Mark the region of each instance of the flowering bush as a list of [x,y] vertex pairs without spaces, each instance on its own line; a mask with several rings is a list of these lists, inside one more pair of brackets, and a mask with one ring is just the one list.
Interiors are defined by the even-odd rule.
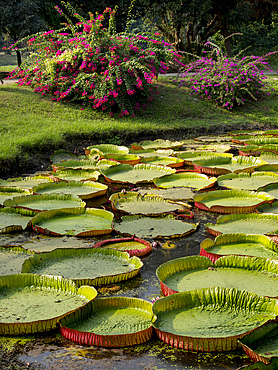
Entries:
[[[159,73],[167,73],[167,61],[175,57],[175,52],[171,51],[171,45],[162,41],[157,33],[155,39],[147,36],[127,34],[115,34],[114,18],[115,11],[107,8],[100,14],[95,17],[92,13],[87,21],[71,9],[68,4],[67,8],[78,21],[75,25],[62,10],[56,7],[60,14],[64,14],[68,22],[63,29],[57,31],[53,30],[33,35],[28,41],[29,47],[33,51],[21,69],[17,69],[12,73],[13,77],[20,77],[19,85],[27,85],[33,87],[34,91],[43,94],[51,94],[53,100],[58,101],[64,100],[77,102],[95,109],[106,111],[112,116],[116,111],[122,116],[133,114],[135,110],[139,109],[142,103],[153,99],[154,90],[152,84]],[[108,28],[104,28],[103,22],[108,15]],[[15,49],[18,45],[14,44],[11,48]]]
[[[180,85],[184,84],[190,87],[193,93],[210,100],[223,108],[230,109],[238,105],[243,105],[247,99],[251,98],[257,100],[260,92],[266,84],[264,72],[260,68],[271,70],[266,59],[271,53],[264,56],[246,56],[242,58],[238,55],[232,58],[225,56],[217,46],[208,42],[207,45],[212,49],[208,51],[204,51],[207,55],[191,63],[185,67],[181,76]],[[182,78],[186,76],[189,77],[185,80]]]

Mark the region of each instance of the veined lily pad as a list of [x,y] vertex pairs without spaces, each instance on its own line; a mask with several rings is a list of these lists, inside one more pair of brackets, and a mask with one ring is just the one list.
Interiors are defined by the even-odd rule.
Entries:
[[146,342],[152,337],[153,333],[152,320],[153,322],[152,304],[144,300],[136,298],[120,297],[107,297],[100,298],[92,302],[92,312],[79,323],[72,323],[63,327],[63,320],[61,323],[60,332],[65,338],[83,345],[92,345],[100,347],[121,347],[130,346]]
[[183,166],[184,164],[184,163],[183,159],[174,157],[162,157],[156,156],[154,157],[142,158],[141,161],[141,163],[157,165],[162,165],[167,166],[173,168],[178,168]]
[[[154,194],[161,196],[165,199],[176,200],[192,200],[195,194],[192,190],[188,188],[184,188],[180,187],[181,188],[168,188],[164,189],[152,188],[151,191]],[[150,192],[150,191],[149,187],[148,189],[138,189],[138,192],[142,195],[144,195]]]
[[14,187],[0,187],[0,205],[4,205],[3,204],[6,199],[10,199],[16,196],[23,195],[31,194],[33,192],[30,190]]
[[49,252],[35,254],[23,263],[22,268],[22,273],[35,273],[41,275],[50,275],[61,276],[75,281],[78,286],[85,285],[92,285],[97,286],[119,282],[127,279],[133,277],[138,274],[143,264],[141,260],[137,257],[130,257],[128,253],[106,248],[87,248],[75,249],[72,248],[68,249],[59,249]]
[[62,208],[83,207],[86,205],[78,196],[63,194],[30,194],[32,195],[27,195],[15,197],[11,199],[4,200],[4,206],[28,209],[39,212],[46,210],[50,210]]
[[140,162],[140,158],[138,155],[132,154],[116,154],[112,153],[110,154],[106,154],[102,156],[102,158],[114,160],[122,164],[127,164],[134,165],[139,163]]
[[112,144],[100,144],[96,145],[88,146],[85,150],[85,154],[88,155],[95,149],[99,150],[103,154],[127,154],[129,153],[129,149],[127,147],[123,146],[119,146]]
[[0,180],[0,186],[3,187],[13,187],[25,189],[30,190],[36,185],[47,182],[53,182],[54,180],[55,179],[51,176],[47,175],[35,175],[37,176],[28,177],[24,177],[12,178],[5,180]]
[[31,219],[32,226],[35,231],[48,235],[60,236],[65,235],[72,235],[82,237],[97,235],[105,235],[112,232],[113,213],[100,209],[92,208],[74,207],[76,208],[59,209],[42,212]]
[[276,201],[271,204],[264,204],[258,207],[257,211],[260,212],[265,213],[278,214],[278,201]]
[[58,193],[69,194],[77,196],[83,200],[89,199],[100,196],[105,195],[108,189],[107,185],[91,181],[77,182],[79,181],[69,181],[67,182],[62,181],[53,183],[46,184],[42,184],[34,187],[33,192],[37,194],[43,194],[48,193],[46,194]]
[[249,172],[253,172],[254,168],[257,168],[263,165],[267,164],[267,162],[258,158],[239,156],[235,157],[229,158],[223,157],[211,157],[207,159],[197,159],[193,161],[195,171],[198,172],[209,174],[214,176],[229,173]]
[[255,192],[240,190],[217,190],[219,191],[214,191],[195,195],[194,198],[195,206],[200,209],[213,212],[224,213],[249,213],[253,212],[262,204],[267,203],[271,203],[274,201],[274,197],[266,193],[262,192]]
[[93,248],[110,248],[125,252],[127,252],[131,257],[133,256],[142,257],[148,254],[152,251],[152,247],[150,243],[148,241],[141,239],[134,237],[120,238],[101,241],[95,244]]
[[257,257],[269,258],[274,259],[278,259],[278,246],[275,242],[265,235],[251,234],[235,233],[230,234],[225,234],[217,236],[213,242],[211,239],[206,239],[201,243],[200,248],[200,255],[207,257],[213,262],[222,256],[229,255],[241,255]]
[[83,159],[78,160],[71,160],[63,161],[52,166],[53,171],[55,172],[62,169],[71,169],[88,170],[95,171],[100,170],[114,166],[118,164],[118,162],[113,160],[103,159],[97,161],[88,159]]
[[33,274],[19,274],[13,275],[0,276],[0,335],[25,335],[31,333],[43,332],[55,329],[60,319],[68,315],[81,315],[90,308],[88,306],[97,294],[96,290],[92,287],[81,287],[77,290],[76,285],[71,281],[55,276],[40,276]]
[[199,151],[199,149],[198,147],[198,151],[185,151],[177,154],[177,157],[183,159],[185,164],[188,165],[192,165],[194,161],[194,160],[202,158],[219,157],[232,158],[233,156],[232,154],[226,153],[216,153],[208,151]]
[[260,361],[268,365],[272,362],[273,358],[278,358],[278,324],[276,320],[270,320],[263,325],[239,340],[239,343],[242,347],[248,356],[255,362]]
[[204,174],[188,172],[178,172],[178,173],[162,176],[164,177],[156,178],[154,180],[154,184],[158,187],[164,188],[177,187],[189,187],[198,190],[209,188],[214,186],[217,180],[215,177],[209,178]]
[[177,202],[179,203],[168,200],[166,200],[161,196],[155,195],[150,193],[142,196],[140,193],[134,192],[127,192],[125,193],[115,193],[111,195],[109,199],[114,210],[118,210],[130,214],[142,214],[152,216],[154,215],[165,214],[172,212],[186,212],[192,207],[185,203]]
[[278,298],[278,260],[273,260],[259,257],[241,256],[222,256],[213,263],[209,258],[201,256],[193,256],[178,258],[167,262],[161,265],[157,270],[157,276],[160,281],[163,294],[168,295],[175,293],[204,288],[219,286],[226,288],[232,287],[254,293],[263,296]]
[[145,150],[150,149],[174,149],[176,150],[181,148],[183,144],[182,142],[173,142],[168,140],[159,139],[152,141],[148,140],[139,142],[140,143],[135,143],[131,144],[132,148],[135,149],[141,149]]
[[253,213],[249,214],[234,214],[219,216],[215,225],[210,223],[205,225],[209,233],[215,236],[222,234],[232,233],[236,232],[237,233],[262,234],[270,236],[278,234],[278,215],[266,214]]
[[232,189],[253,190],[259,190],[264,191],[264,188],[269,184],[277,183],[278,187],[278,174],[269,172],[255,172],[251,174],[247,173],[231,174],[222,175],[217,178],[218,185],[224,188]]
[[168,296],[157,300],[153,305],[153,312],[157,318],[153,325],[159,339],[175,347],[191,351],[219,352],[226,351],[235,350],[238,346],[237,340],[244,336],[269,320],[276,318],[278,310],[278,302],[277,300],[238,290],[234,288],[229,289],[218,287],[213,288],[197,289]]
[[21,271],[22,265],[25,260],[30,257],[31,253],[32,252],[26,251],[23,247],[17,246],[11,246],[9,247],[0,247],[0,276],[6,275],[17,274],[21,273]]
[[138,215],[136,216],[123,216],[121,221],[114,223],[114,229],[119,233],[125,235],[136,235],[137,237],[148,238],[153,238],[168,237],[172,238],[184,236],[192,232],[196,231],[198,224],[188,223],[178,220],[172,215],[169,215],[157,217],[147,217]]
[[100,176],[100,170],[93,171],[88,170],[68,169],[64,169],[66,170],[61,169],[61,170],[56,171],[55,176],[57,178],[66,181],[97,181],[99,176]]
[[0,234],[3,233],[11,233],[19,231],[23,231],[25,229],[31,224],[31,220],[34,215],[37,214],[33,211],[24,209],[16,208],[5,207],[5,208],[0,209]]
[[175,173],[177,171],[168,167],[162,166],[151,165],[143,164],[138,164],[134,166],[121,164],[116,166],[111,167],[101,171],[108,182],[123,183],[130,183],[134,184],[141,183],[152,182],[154,178],[163,176],[167,174]]

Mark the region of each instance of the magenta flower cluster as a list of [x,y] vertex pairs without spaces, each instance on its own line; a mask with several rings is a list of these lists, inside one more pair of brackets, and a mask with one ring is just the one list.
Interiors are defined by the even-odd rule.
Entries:
[[237,56],[232,58],[223,55],[219,49],[212,47],[212,50],[205,52],[205,56],[193,62],[185,67],[181,76],[180,85],[188,86],[192,90],[192,94],[196,94],[201,97],[211,101],[221,107],[229,110],[237,106],[245,104],[246,100],[250,99],[257,100],[262,90],[266,85],[265,81],[266,77],[263,70],[267,70],[271,71],[267,61],[268,54],[264,56],[246,56],[241,58]]
[[[113,26],[115,11],[107,7],[103,13],[95,16],[92,13],[89,20],[85,20],[75,13],[78,20],[77,24],[69,23],[64,29],[57,31],[53,30],[33,35],[28,41],[29,47],[34,51],[24,64],[22,69],[13,71],[12,75],[20,78],[19,85],[26,85],[32,87],[34,91],[43,94],[51,94],[54,101],[73,101],[97,110],[107,111],[111,117],[116,113],[121,117],[132,114],[147,101],[151,101],[156,91],[152,85],[158,74],[166,73],[168,60],[175,58],[175,54],[170,47],[160,39],[158,34],[152,38],[140,35],[115,34]],[[102,24],[105,16],[109,17],[109,27],[107,30]],[[59,14],[63,13],[61,9],[57,8]]]

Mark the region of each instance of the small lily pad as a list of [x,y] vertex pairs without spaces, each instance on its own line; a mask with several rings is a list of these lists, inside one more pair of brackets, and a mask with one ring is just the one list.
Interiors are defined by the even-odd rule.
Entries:
[[204,174],[188,172],[178,172],[178,173],[162,176],[164,177],[156,178],[154,180],[154,184],[158,187],[162,188],[181,187],[189,187],[198,190],[204,189],[212,187],[216,184],[217,180],[215,177],[209,178]]

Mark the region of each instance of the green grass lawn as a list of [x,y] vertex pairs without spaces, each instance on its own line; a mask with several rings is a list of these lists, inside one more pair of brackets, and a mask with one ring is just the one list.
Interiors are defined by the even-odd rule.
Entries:
[[209,102],[192,95],[186,88],[180,88],[167,77],[159,77],[156,84],[161,94],[156,95],[154,102],[138,113],[136,117],[118,118],[111,118],[106,114],[87,108],[81,111],[80,106],[67,103],[54,102],[48,97],[44,97],[27,88],[19,87],[15,84],[0,84],[0,130],[1,134],[0,149],[0,172],[2,176],[14,172],[14,165],[21,167],[36,156],[51,154],[54,150],[62,148],[71,151],[80,143],[104,143],[125,144],[144,139],[154,139],[159,138],[180,140],[198,135],[226,133],[230,130],[253,128],[267,129],[272,128],[278,128],[278,91],[271,91],[271,88],[278,88],[278,79],[268,76],[271,93],[268,97],[266,92],[264,97],[256,102],[252,100],[245,105],[230,112],[214,106]]

